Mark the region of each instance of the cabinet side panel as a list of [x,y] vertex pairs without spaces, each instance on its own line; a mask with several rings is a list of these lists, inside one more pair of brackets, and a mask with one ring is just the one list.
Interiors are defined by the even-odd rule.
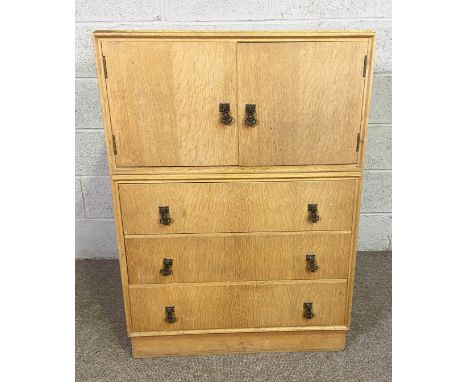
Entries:
[[355,268],[357,251],[358,229],[359,225],[360,209],[361,196],[362,184],[362,177],[356,178],[355,199],[352,234],[350,255],[349,267],[348,280],[347,307],[346,311],[345,324],[349,327],[351,322],[352,302],[353,292],[354,288],[355,272]]
[[[349,268],[348,283],[347,311],[346,324],[349,328],[351,324],[352,305],[355,277],[355,271],[357,251],[357,245],[359,233],[359,226],[360,210],[362,194],[362,176],[356,179],[356,186],[355,207],[353,219],[352,240]],[[365,161],[365,155],[367,143],[368,129],[368,122],[371,100],[371,96],[373,80],[373,75],[375,49],[375,36],[369,38],[368,55],[367,79],[364,99],[363,102],[363,111],[360,137],[361,137],[359,157],[359,165],[362,171]]]
[[128,277],[126,256],[125,249],[125,241],[122,222],[121,216],[119,192],[119,187],[118,182],[112,181],[111,185],[115,222],[116,226],[119,260],[121,279],[125,314],[127,330],[128,335],[132,332],[132,325],[130,309],[130,305],[128,285]]
[[373,84],[375,55],[375,37],[371,37],[373,38],[369,38],[368,49],[368,63],[366,77],[367,77],[363,102],[363,106],[361,126],[360,137],[360,141],[359,148],[360,146],[358,164],[361,169],[364,167],[368,133],[368,122],[370,110],[372,88]]
[[107,94],[106,82],[101,41],[102,40],[94,36],[93,41],[95,57],[95,62],[96,66],[98,87],[99,89],[101,113],[103,121],[107,156],[109,168],[109,172],[112,173],[115,168],[115,158],[113,153],[112,130],[111,118],[109,108]]

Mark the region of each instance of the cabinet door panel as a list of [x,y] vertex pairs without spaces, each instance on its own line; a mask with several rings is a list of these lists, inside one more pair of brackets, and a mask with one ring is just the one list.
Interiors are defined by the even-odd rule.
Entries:
[[[357,135],[360,130],[365,78],[363,76],[364,58],[367,54],[368,41],[350,41],[348,42],[289,42],[267,43],[238,43],[238,118],[240,127],[239,159],[240,165],[250,166],[267,165],[346,164],[357,163],[358,158],[356,150]],[[258,124],[250,128],[245,125],[245,104],[255,104]]]
[[112,131],[115,136],[117,150],[116,163],[118,167],[152,166],[201,166],[238,165],[238,136],[236,123],[226,126],[219,121],[219,103],[230,103],[232,116],[236,114],[236,68],[235,43],[225,42],[187,42],[141,41],[104,41],[102,45],[107,67],[107,77],[106,82],[111,118]]

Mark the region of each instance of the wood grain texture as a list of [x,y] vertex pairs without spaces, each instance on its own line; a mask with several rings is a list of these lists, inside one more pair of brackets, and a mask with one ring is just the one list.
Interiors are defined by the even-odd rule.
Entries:
[[146,357],[203,354],[219,354],[265,352],[324,351],[338,351],[344,349],[346,336],[346,331],[317,331],[315,332],[289,332],[255,333],[217,334],[193,335],[186,335],[174,337],[161,336],[147,337],[131,337],[133,356],[137,358]]
[[[309,232],[307,233],[238,234],[180,235],[142,237],[138,236],[125,238],[129,283],[136,284],[201,282],[224,281],[277,280],[308,280],[328,278],[347,278],[349,259],[351,233],[317,233]],[[306,254],[315,254],[319,269],[313,273],[307,270]],[[173,259],[172,274],[164,277],[160,272],[164,258]]]
[[[132,316],[133,332],[160,330],[172,331],[186,329],[245,328],[255,327],[343,325],[345,320],[347,280],[325,280],[323,281],[302,281],[223,283],[136,285],[129,287]],[[165,306],[175,306],[177,321],[173,324],[165,322]],[[309,320],[303,317],[303,302],[313,302],[315,317]]]
[[233,117],[236,113],[236,79],[235,58],[236,44],[229,42],[169,42],[103,41],[103,53],[106,58],[108,76],[106,80],[112,125],[112,131],[115,136],[117,149],[116,166],[193,166],[238,165],[237,124],[226,126],[219,122],[219,103],[230,103]]
[[[280,182],[254,182],[155,184],[148,183],[130,184],[120,183],[119,188],[123,222],[125,234],[207,233],[214,232],[294,231],[327,230],[351,230],[354,207],[355,179],[342,179],[340,180]],[[169,206],[173,224],[166,226],[159,223],[159,206]],[[317,203],[320,220],[316,223],[308,222],[307,203]]]
[[238,121],[245,120],[245,104],[256,104],[259,124],[251,128],[243,124],[239,131],[239,161],[242,166],[319,164],[342,164],[357,163],[356,141],[361,124],[362,103],[365,80],[363,76],[364,57],[367,53],[367,41],[360,42],[293,42],[271,43],[238,43]]

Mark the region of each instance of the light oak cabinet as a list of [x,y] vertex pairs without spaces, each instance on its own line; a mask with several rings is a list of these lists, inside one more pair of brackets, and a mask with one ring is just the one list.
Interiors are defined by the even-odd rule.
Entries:
[[112,189],[127,328],[135,357],[151,356],[266,351],[343,350],[350,319],[362,175],[370,98],[375,39],[372,32],[192,32],[98,31],[93,33]]

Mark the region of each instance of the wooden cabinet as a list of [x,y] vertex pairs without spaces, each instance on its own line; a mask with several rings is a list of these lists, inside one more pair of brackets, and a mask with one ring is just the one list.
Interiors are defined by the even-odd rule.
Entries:
[[361,187],[375,41],[373,32],[192,32],[99,31],[94,33],[95,53],[111,178],[127,329],[135,356],[272,351],[343,350],[350,320]]

